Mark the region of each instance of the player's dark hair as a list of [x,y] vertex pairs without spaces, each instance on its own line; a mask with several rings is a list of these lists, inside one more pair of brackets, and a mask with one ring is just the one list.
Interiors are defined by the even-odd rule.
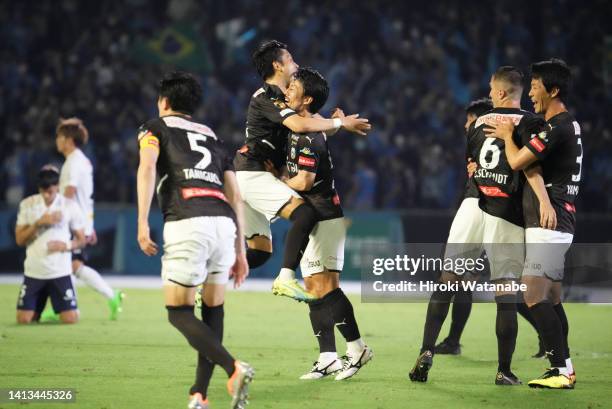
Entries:
[[558,88],[558,96],[561,100],[565,101],[568,95],[571,81],[571,71],[568,65],[563,60],[555,58],[552,59],[533,63],[530,68],[532,78],[539,79],[541,80],[547,92],[551,93],[554,88]]
[[312,97],[313,101],[309,106],[309,112],[314,114],[320,110],[326,102],[329,94],[329,87],[327,82],[323,76],[317,71],[311,68],[299,68],[294,75],[294,79],[301,82],[304,89],[304,96]]
[[79,147],[83,145],[87,144],[89,136],[88,129],[84,126],[83,121],[75,117],[65,119],[60,119],[56,128],[56,134],[57,136],[61,135],[74,141],[75,146]]
[[287,50],[287,45],[276,40],[263,41],[252,55],[252,61],[258,73],[263,80],[266,80],[274,75],[273,61],[281,62],[282,50]]
[[202,89],[200,84],[196,78],[191,74],[186,72],[175,71],[167,74],[159,81],[159,97],[166,97],[172,110],[182,113],[190,115],[194,112],[200,103],[202,98]]
[[497,69],[493,75],[493,77],[497,80],[505,82],[511,87],[507,90],[509,94],[514,95],[522,93],[524,77],[521,71],[515,67],[511,66],[502,66]]
[[474,115],[478,117],[489,111],[493,108],[492,106],[492,102],[490,98],[483,98],[471,101],[465,108],[466,114],[470,114]]
[[42,189],[47,189],[51,186],[58,185],[60,176],[59,170],[53,165],[44,165],[40,170],[37,176],[37,186]]

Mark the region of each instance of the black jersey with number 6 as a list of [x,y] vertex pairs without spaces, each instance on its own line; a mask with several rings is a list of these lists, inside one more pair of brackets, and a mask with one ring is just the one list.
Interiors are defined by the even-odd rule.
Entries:
[[140,127],[138,137],[140,147],[156,147],[159,151],[157,166],[157,172],[160,178],[156,189],[159,205],[166,221],[173,221],[202,216],[227,216],[235,220],[235,215],[223,192],[224,172],[233,169],[231,158],[222,142],[208,126],[193,121],[185,116],[172,115],[150,120]]
[[[563,112],[549,119],[543,131],[531,135],[531,139],[525,145],[537,158],[542,167],[544,181],[551,201],[557,216],[557,231],[574,234],[575,228],[575,201],[578,194],[581,179],[582,161],[583,155],[580,125],[569,112]],[[525,213],[525,219],[526,227],[540,227],[539,222],[540,218],[539,201],[531,188],[526,188],[523,202]]]
[[500,139],[487,137],[484,131],[488,122],[512,121],[515,126],[513,137],[514,142],[521,148],[529,140],[531,134],[539,132],[544,125],[544,121],[532,113],[516,108],[495,108],[481,116],[472,124],[468,133],[468,151],[471,156],[478,163],[478,168],[473,177],[480,194],[479,205],[482,210],[491,215],[502,218],[518,226],[524,226],[522,203],[522,192],[525,179],[523,173],[512,170],[505,154],[505,142]]
[[335,188],[333,176],[333,165],[326,138],[322,132],[315,133],[296,134],[292,133],[289,140],[286,160],[289,177],[295,177],[301,169],[316,174],[314,183],[310,191],[299,192],[304,198],[317,212],[319,220],[326,220],[343,217],[339,196]]

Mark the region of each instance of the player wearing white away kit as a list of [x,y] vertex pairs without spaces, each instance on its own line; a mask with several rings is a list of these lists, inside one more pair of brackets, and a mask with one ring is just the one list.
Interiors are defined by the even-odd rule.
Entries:
[[[27,247],[24,265],[24,281],[21,287],[17,304],[17,323],[24,324],[38,321],[47,301],[50,297],[53,309],[62,323],[76,323],[78,319],[77,301],[71,278],[71,250],[81,248],[85,243],[83,216],[77,204],[58,193],[59,170],[52,166],[47,166],[42,168],[38,175],[38,183],[39,193],[26,198],[20,203],[15,232],[17,245]],[[71,232],[74,238],[71,241]]]
[[[65,156],[65,161],[61,169],[59,185],[60,191],[65,197],[73,199],[77,203],[85,217],[85,233],[87,240],[87,245],[96,245],[97,237],[94,227],[94,208],[93,193],[94,189],[92,164],[80,148],[88,142],[88,132],[81,120],[77,118],[61,119],[56,130],[56,146],[58,151]],[[87,258],[84,249],[76,249],[72,255],[72,270],[75,276],[80,279],[107,299],[110,312],[110,319],[115,320],[121,310],[122,292],[113,290],[100,275],[97,271],[85,264]]]

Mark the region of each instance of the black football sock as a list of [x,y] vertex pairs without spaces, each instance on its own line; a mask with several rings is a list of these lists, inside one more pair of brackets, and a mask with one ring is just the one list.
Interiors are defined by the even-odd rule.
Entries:
[[166,306],[168,313],[168,319],[170,323],[182,333],[192,347],[205,356],[212,362],[221,366],[230,377],[233,373],[235,368],[234,365],[235,360],[223,346],[211,328],[206,324],[195,317],[193,306]]
[[498,371],[506,373],[511,372],[511,364],[512,358],[515,348],[518,330],[516,296],[511,294],[496,296],[495,299],[497,306],[496,329],[496,333],[498,345]]
[[271,257],[272,253],[265,251],[255,249],[247,248],[246,253],[247,260],[248,264],[251,269],[256,268],[266,263]]
[[291,225],[286,235],[283,262],[282,267],[295,271],[299,264],[302,255],[302,251],[306,246],[309,240],[309,235],[318,221],[316,213],[312,207],[306,204],[303,204],[294,209],[290,217]]
[[342,290],[341,288],[336,288],[323,297],[324,302],[328,303],[335,324],[339,331],[347,342],[355,341],[361,338],[358,326],[354,314],[353,306]]
[[461,290],[456,293],[454,297],[452,311],[452,320],[449,335],[447,339],[450,343],[458,345],[463,331],[472,309],[472,292],[469,290]]
[[[198,363],[196,369],[196,380],[190,391],[190,395],[198,392],[202,394],[205,399],[207,395],[207,391],[214,368],[214,364],[207,359],[204,355],[198,353]],[[209,326],[216,336],[219,341],[222,343],[224,326],[224,308],[223,304],[215,307],[210,307],[202,303],[201,311],[202,313],[202,321]]]
[[532,306],[530,310],[539,330],[539,333],[544,343],[547,356],[552,367],[565,367],[565,360],[563,344],[563,334],[562,325],[557,314],[549,301],[543,301]]
[[449,291],[447,292],[437,290],[432,293],[429,303],[426,316],[426,320],[424,328],[422,348],[421,349],[421,353],[428,350],[434,353],[434,347],[440,331],[448,312],[450,301],[454,293]]
[[538,331],[536,323],[527,304],[524,301],[523,293],[519,292],[517,295],[517,311],[524,319],[530,323],[536,332]]
[[334,328],[334,321],[331,312],[331,310],[323,299],[319,299],[309,303],[310,314],[309,314],[312,327],[315,336],[319,344],[320,353],[329,352],[336,352]]
[[569,326],[568,320],[562,304],[561,302],[553,307],[560,321],[562,330],[564,345],[563,344],[564,349],[564,353],[565,359],[570,358],[570,351],[568,342]]

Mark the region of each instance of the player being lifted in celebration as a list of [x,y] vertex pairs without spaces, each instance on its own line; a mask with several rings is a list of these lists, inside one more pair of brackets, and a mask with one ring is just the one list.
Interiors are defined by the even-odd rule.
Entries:
[[38,321],[47,301],[50,297],[53,310],[59,315],[59,321],[63,323],[76,323],[78,319],[77,301],[71,278],[71,250],[78,249],[85,245],[84,218],[77,204],[59,193],[59,170],[52,166],[44,166],[38,174],[38,187],[39,193],[26,198],[20,203],[15,232],[17,246],[27,246],[24,267],[24,281],[21,287],[17,305],[17,323],[24,324]]
[[537,324],[551,367],[544,375],[529,382],[529,386],[557,389],[573,388],[575,384],[575,375],[569,353],[568,338],[568,321],[561,300],[561,290],[564,271],[565,254],[571,245],[575,228],[575,203],[581,179],[581,168],[583,157],[580,125],[565,107],[571,78],[570,68],[562,60],[553,59],[532,64],[531,69],[532,77],[529,95],[534,105],[535,112],[543,115],[548,124],[543,131],[532,135],[531,139],[520,149],[511,138],[514,127],[511,123],[502,123],[493,128],[487,135],[504,139],[506,148],[505,153],[512,169],[525,169],[536,163],[542,166],[544,179],[556,213],[556,222],[542,227],[539,222],[542,216],[540,207],[534,193],[530,188],[526,188],[523,202],[525,219],[526,259],[522,282],[528,285],[525,300]]
[[[531,133],[539,131],[543,121],[531,113],[519,109],[523,86],[523,76],[516,68],[505,66],[496,70],[490,81],[490,95],[494,109],[476,119],[470,127],[468,134],[468,155],[478,161],[478,169],[474,174],[473,178],[480,192],[479,210],[473,209],[468,220],[463,221],[463,228],[451,229],[447,242],[445,258],[477,259],[485,249],[489,260],[491,272],[491,281],[497,284],[510,284],[519,279],[523,268],[524,258],[524,232],[521,202],[522,196],[523,174],[512,170],[503,154],[504,144],[500,141],[486,137],[484,130],[490,121],[510,120],[517,124],[513,137],[521,144],[529,140]],[[516,301],[516,291],[496,291],[495,300],[497,305],[496,332],[498,347],[498,369],[495,381],[496,385],[517,385],[521,383],[511,371],[511,363],[518,331]],[[412,381],[426,382],[433,361],[434,345],[447,314],[453,292],[436,290],[432,295],[428,307],[421,351],[409,376]],[[537,195],[547,223],[554,211],[547,195],[540,169],[528,168],[525,174]],[[440,281],[446,283],[454,282],[462,278],[453,271],[443,271]]]
[[[85,233],[87,240],[87,245],[96,245],[97,237],[94,227],[94,205],[93,196],[94,192],[93,169],[92,164],[80,148],[88,143],[89,135],[88,131],[81,120],[77,118],[61,119],[56,129],[56,149],[66,158],[60,173],[60,191],[66,197],[72,199],[77,203],[85,217]],[[87,260],[85,247],[81,249],[75,249],[72,253],[72,270],[74,275],[96,291],[104,296],[107,300],[110,311],[110,319],[115,320],[121,311],[123,295],[122,291],[114,291],[100,275],[97,271],[85,264]]]
[[[350,378],[373,357],[372,350],[362,341],[351,303],[339,286],[339,278],[344,262],[344,246],[346,235],[346,227],[339,198],[334,186],[332,159],[328,149],[326,137],[323,132],[310,132],[306,133],[290,133],[287,149],[287,168],[289,178],[285,180],[286,184],[301,195],[315,210],[318,221],[311,234],[300,265],[307,291],[318,299],[309,303],[311,325],[319,343],[320,355],[310,372],[302,376],[301,379],[318,379],[337,372],[335,379],[340,380]],[[329,90],[327,82],[317,71],[307,68],[300,68],[296,72],[287,92],[288,107],[302,117],[310,118],[322,108],[328,98]],[[336,351],[334,332],[335,325],[348,343],[345,361],[339,360]]]
[[285,164],[285,155],[289,130],[300,133],[307,132],[336,131],[341,127],[363,135],[370,127],[367,120],[351,115],[343,118],[325,119],[318,117],[302,117],[285,104],[285,93],[292,77],[298,68],[285,44],[275,41],[269,41],[261,44],[253,55],[253,62],[264,83],[252,96],[248,107],[245,144],[238,151],[234,161],[239,188],[245,204],[245,235],[248,243],[247,258],[251,269],[265,263],[272,253],[270,222],[273,218],[280,217],[290,220],[292,224],[286,236],[282,268],[273,286],[273,293],[304,301],[313,300],[312,296],[304,291],[295,278],[295,271],[299,263],[300,255],[317,220],[315,211],[293,190],[267,171],[268,167],[279,169]]
[[[152,197],[155,190],[164,217],[162,271],[164,296],[169,322],[182,333],[189,343],[199,354],[195,382],[190,391],[189,409],[208,409],[207,390],[214,364],[221,366],[228,375],[227,389],[232,397],[232,408],[243,408],[246,403],[248,386],[255,372],[249,364],[234,359],[221,343],[223,331],[223,307],[225,286],[232,274],[237,288],[249,274],[242,231],[242,204],[231,159],[222,142],[209,127],[193,120],[191,116],[200,102],[202,93],[201,86],[191,74],[176,72],[167,75],[160,81],[158,102],[159,118],[147,121],[139,130],[140,160],[137,177],[138,205],[138,242],[142,251],[149,256],[157,254],[158,246],[151,240],[148,219]],[[199,321],[194,314],[195,287],[205,283],[203,301],[214,315]],[[159,183],[155,188],[156,174],[160,175]]]

